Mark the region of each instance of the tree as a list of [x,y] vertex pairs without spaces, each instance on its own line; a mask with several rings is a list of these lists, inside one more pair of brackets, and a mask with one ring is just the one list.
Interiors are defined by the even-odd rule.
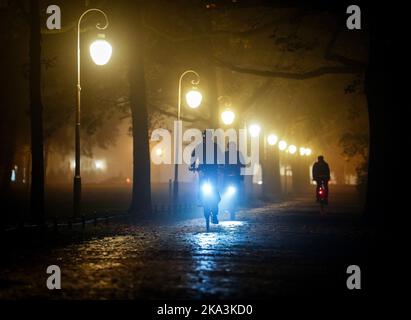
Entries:
[[[342,45],[347,45],[351,48],[357,48],[356,42],[343,43],[347,36],[345,29],[345,10],[344,6],[307,9],[296,2],[286,7],[276,4],[242,2],[238,3],[216,2],[201,5],[193,0],[189,18],[186,11],[180,9],[166,10],[169,16],[162,19],[161,23],[152,23],[155,19],[152,13],[143,26],[156,38],[160,38],[192,54],[207,55],[210,51],[213,56],[208,63],[217,69],[219,85],[218,91],[233,97],[238,118],[246,114],[250,115],[263,114],[265,124],[278,128],[278,136],[302,141],[301,143],[320,142],[326,129],[321,127],[314,114],[325,117],[334,116],[335,110],[321,106],[311,105],[311,115],[304,107],[308,101],[303,101],[298,105],[295,97],[311,83],[325,77],[349,80],[358,74],[363,74],[366,66],[366,59],[355,51],[340,53]],[[279,175],[269,172],[268,178],[278,180]],[[199,21],[206,27],[201,28],[195,27]],[[288,101],[285,92],[294,97]],[[337,132],[333,130],[334,143]],[[185,60],[188,56],[181,53]],[[197,46],[203,49],[196,51]],[[309,170],[298,170],[303,173]]]
[[365,213],[365,218],[369,221],[382,225],[384,218],[384,206],[382,201],[385,197],[384,192],[383,174],[384,170],[384,131],[384,94],[387,90],[384,81],[386,74],[384,56],[388,47],[388,41],[387,30],[380,25],[382,11],[378,4],[367,10],[368,27],[370,34],[370,60],[365,77],[365,87],[368,103],[370,130],[370,141],[367,191]]
[[3,214],[0,220],[0,224],[9,218],[16,218],[16,210],[10,210],[13,198],[11,178],[11,172],[15,165],[18,165],[20,174],[21,166],[19,157],[23,151],[22,145],[27,145],[29,137],[27,122],[27,83],[25,63],[27,59],[28,27],[27,15],[23,11],[15,2],[3,2],[1,5],[0,29],[7,31],[0,34],[0,40],[3,45],[3,49],[0,53],[0,61],[3,78],[2,84],[0,87],[0,103],[1,107],[0,126],[0,143],[1,147],[0,156],[0,209]]
[[136,4],[132,5],[132,9],[128,8],[127,21],[127,28],[130,41],[128,54],[129,62],[130,102],[132,121],[133,143],[133,181],[132,198],[130,206],[130,211],[135,214],[144,215],[151,213],[151,195],[150,162],[148,130],[148,117],[146,97],[146,87],[144,67],[144,53],[141,44],[144,38],[142,34],[141,17],[142,2],[138,1]]
[[30,210],[32,218],[38,223],[44,222],[44,159],[43,136],[43,109],[41,95],[41,45],[40,22],[39,0],[30,0],[30,67],[29,76],[30,98],[30,112],[31,134],[32,170],[30,201]]

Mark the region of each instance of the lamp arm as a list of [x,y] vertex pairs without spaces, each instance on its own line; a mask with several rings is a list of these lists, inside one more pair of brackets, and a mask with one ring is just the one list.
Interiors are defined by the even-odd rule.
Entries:
[[[76,123],[75,136],[75,185],[74,189],[75,197],[79,198],[79,195],[81,186],[80,173],[80,122],[81,100],[81,87],[80,80],[81,82],[80,69],[80,28],[83,17],[87,14],[91,12],[96,12],[101,13],[105,19],[105,23],[102,27],[100,23],[95,24],[98,30],[105,30],[108,26],[108,18],[105,12],[99,9],[95,8],[91,8],[82,13],[78,20],[77,27],[77,97],[76,102],[75,123]],[[76,187],[76,183],[80,186]],[[80,202],[78,199],[74,201]]]
[[100,9],[96,8],[91,8],[82,13],[80,17],[79,18],[77,26],[77,86],[78,90],[81,90],[80,81],[80,28],[82,20],[84,16],[91,12],[96,12],[100,13],[104,16],[105,22],[103,26],[99,23],[96,24],[96,28],[99,30],[104,30],[108,27],[109,23],[108,18],[105,12]]

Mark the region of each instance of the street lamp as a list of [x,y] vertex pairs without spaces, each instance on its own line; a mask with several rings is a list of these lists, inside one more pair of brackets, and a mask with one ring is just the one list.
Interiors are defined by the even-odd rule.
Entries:
[[232,105],[230,96],[223,95],[218,97],[218,101],[223,104],[224,108],[224,110],[221,114],[221,119],[224,125],[230,125],[234,122],[235,118],[235,113],[232,111],[231,106]]
[[310,156],[312,154],[312,150],[310,148],[306,148],[305,150],[305,154],[306,156]]
[[292,154],[293,154],[297,151],[297,147],[294,145],[290,145],[288,148],[288,152]]
[[283,151],[287,148],[287,144],[286,141],[282,140],[278,143],[279,150],[280,149],[282,151]]
[[261,127],[257,124],[252,124],[251,126],[250,124],[249,130],[251,137],[255,137],[259,136],[261,129]]
[[300,147],[299,150],[300,155],[303,156],[306,154],[306,149],[304,147]]
[[95,169],[98,170],[105,170],[106,166],[106,165],[105,161],[101,160],[95,160],[94,165],[95,165]]
[[268,144],[272,146],[276,144],[278,140],[278,137],[276,135],[272,134],[270,134],[269,136],[268,134],[267,140]]
[[90,46],[90,54],[93,60],[96,65],[104,65],[110,60],[112,52],[112,48],[110,44],[105,39],[104,41],[105,36],[101,34],[97,35],[100,39],[94,41]]
[[186,100],[187,104],[190,108],[194,109],[200,106],[202,99],[202,94],[195,88],[191,89],[186,95]]
[[[106,23],[102,26],[98,22],[95,27],[99,30],[105,30],[108,26],[108,19],[106,13],[99,9],[95,8],[92,8],[85,11],[79,18],[77,26],[77,94],[75,120],[76,121],[75,134],[75,171],[73,185],[73,203],[74,215],[78,216],[80,213],[81,191],[80,159],[80,114],[81,100],[80,67],[80,27],[83,17],[90,12],[97,12],[103,15]],[[99,35],[99,39],[92,43],[90,47],[90,53],[93,60],[97,65],[103,65],[107,63],[111,56],[112,50],[111,45],[104,39],[104,35]]]
[[228,108],[226,110],[222,112],[221,117],[222,120],[225,125],[230,125],[234,122],[235,116],[234,112]]
[[[201,93],[197,90],[197,86],[200,81],[200,76],[196,71],[192,70],[185,70],[181,75],[179,79],[178,94],[178,107],[177,120],[180,121],[181,109],[181,93],[182,81],[185,76],[189,74],[193,74],[196,78],[191,81],[192,88],[186,95],[186,102],[189,107],[194,109],[200,106],[202,99]],[[177,157],[175,157],[174,178],[173,190],[173,194],[174,202],[177,203],[178,193],[178,164]],[[179,132],[176,132],[175,150],[175,154],[179,156]],[[177,125],[177,130],[179,129],[179,125]]]

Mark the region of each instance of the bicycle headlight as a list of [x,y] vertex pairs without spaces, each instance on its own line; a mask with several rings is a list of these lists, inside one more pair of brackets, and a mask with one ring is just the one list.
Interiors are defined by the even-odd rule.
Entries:
[[236,188],[233,186],[229,186],[227,189],[227,195],[230,196],[234,195],[236,192]]
[[212,185],[209,183],[207,182],[203,184],[202,187],[202,192],[206,195],[207,195],[211,194],[212,190]]

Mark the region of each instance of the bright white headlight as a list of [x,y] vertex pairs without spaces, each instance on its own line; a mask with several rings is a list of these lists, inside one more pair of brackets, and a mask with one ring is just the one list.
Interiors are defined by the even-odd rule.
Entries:
[[205,183],[202,185],[202,189],[203,193],[207,195],[211,193],[212,191],[212,187],[210,183]]
[[227,189],[227,195],[231,196],[235,194],[236,190],[237,189],[233,186],[229,186]]

